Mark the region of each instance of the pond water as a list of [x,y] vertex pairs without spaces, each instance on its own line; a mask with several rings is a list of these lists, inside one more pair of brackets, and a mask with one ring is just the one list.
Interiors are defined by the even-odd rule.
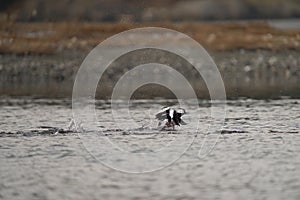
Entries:
[[[169,145],[173,145],[173,151],[162,151],[155,157],[145,158],[145,162],[159,160],[167,165],[158,170],[146,173],[125,173],[126,169],[135,169],[144,166],[140,161],[129,163],[129,154],[119,155],[111,153],[111,149],[99,143],[103,152],[93,152],[84,139],[83,135],[74,129],[67,129],[72,118],[72,109],[70,100],[29,99],[2,99],[0,103],[0,199],[243,199],[300,199],[300,99],[262,100],[243,99],[231,101],[227,101],[226,114],[222,132],[207,135],[207,130],[211,122],[210,113],[210,105],[208,101],[199,101],[199,106],[187,105],[186,125],[167,131],[159,131],[153,128],[155,123],[151,118],[156,111],[163,106],[176,103],[175,101],[153,100],[133,101],[130,107],[130,114],[137,124],[145,128],[138,128],[132,125],[121,109],[116,119],[111,118],[109,102],[101,101],[97,102],[96,110],[102,132],[97,138],[107,138],[123,150],[133,153],[159,151]],[[192,137],[192,142],[179,158],[173,162],[169,163],[169,157]],[[210,153],[199,157],[199,151],[206,137],[205,144],[212,144]],[[199,121],[198,128],[194,122],[195,118]],[[107,162],[114,166],[107,167]],[[97,139],[92,145],[97,145]],[[149,127],[144,126],[145,121]]]

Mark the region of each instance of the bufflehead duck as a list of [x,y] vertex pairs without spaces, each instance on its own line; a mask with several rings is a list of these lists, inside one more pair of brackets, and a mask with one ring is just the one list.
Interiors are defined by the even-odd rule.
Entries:
[[174,109],[169,107],[165,107],[167,108],[164,108],[156,114],[156,119],[160,120],[158,126],[161,126],[163,122],[164,123],[165,123],[163,128],[168,127],[172,127],[174,130],[175,125],[181,126],[179,125],[185,125],[186,123],[180,118],[186,113],[184,109],[180,108],[178,109]]

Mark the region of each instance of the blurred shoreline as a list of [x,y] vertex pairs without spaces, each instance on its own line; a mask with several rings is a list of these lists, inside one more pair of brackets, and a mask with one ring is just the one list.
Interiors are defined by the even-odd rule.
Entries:
[[94,47],[107,38],[120,32],[135,28],[150,27],[159,27],[172,29],[186,34],[198,42],[207,49],[211,50],[222,51],[241,49],[262,49],[275,51],[291,49],[300,50],[300,27],[289,29],[281,29],[270,26],[268,22],[264,21],[240,21],[238,22],[228,22],[200,23],[192,22],[170,23],[144,23],[140,24],[126,23],[100,23],[70,22],[48,23],[44,22],[34,23],[3,23],[0,27],[0,53],[5,54],[51,54],[60,53],[64,51],[72,50],[89,52]]
[[[260,98],[266,99],[271,98],[278,98],[282,96],[289,96],[293,98],[300,98],[300,29],[277,29],[265,22],[213,23],[197,23],[187,22],[183,23],[114,24],[102,23],[12,23],[2,24],[0,31],[0,95],[19,96],[32,96],[50,98],[70,98],[77,70],[89,51],[103,40],[117,33],[133,28],[151,26],[170,28],[186,34],[196,40],[206,48],[215,61],[221,73],[226,89],[227,97],[233,99],[241,97]],[[113,87],[113,82],[117,80],[120,73],[130,69],[128,62],[125,60],[118,64],[122,67],[114,69],[104,75],[104,83],[98,89],[98,98],[109,98]],[[172,94],[163,88],[155,87],[145,87],[140,90],[141,94],[137,94],[135,98],[172,98]],[[210,98],[207,89],[200,76],[191,76],[189,80],[194,86],[199,98]],[[185,64],[178,61],[181,70],[188,75],[193,71]]]

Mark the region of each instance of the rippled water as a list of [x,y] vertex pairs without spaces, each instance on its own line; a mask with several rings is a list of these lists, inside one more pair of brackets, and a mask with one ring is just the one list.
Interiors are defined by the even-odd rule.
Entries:
[[[198,109],[191,105],[185,108],[189,114],[185,117],[190,123],[173,131],[165,131],[159,132],[153,128],[155,123],[151,117],[153,112],[157,111],[161,106],[173,104],[173,101],[135,101],[130,108],[130,113],[137,123],[136,127],[130,124],[126,130],[126,119],[121,120],[124,113],[121,109],[117,117],[122,123],[118,125],[111,119],[109,103],[101,101],[97,102],[97,112],[100,126],[104,134],[98,136],[109,139],[125,150],[134,153],[160,150],[174,141],[186,141],[192,138],[194,142],[179,160],[164,168],[154,172],[140,174],[124,173],[104,166],[101,161],[113,161],[117,166],[130,167],[141,163],[126,163],[127,158],[121,155],[110,154],[112,150],[102,147],[103,152],[98,155],[91,155],[87,149],[87,145],[80,134],[66,129],[72,118],[71,102],[66,100],[1,99],[0,104],[0,199],[7,199],[243,199],[300,199],[300,101],[291,99],[266,101],[262,100],[239,100],[227,102],[227,113],[222,134],[212,134],[208,138],[206,134],[210,120],[210,103],[202,100]],[[198,155],[205,137],[207,144],[214,144],[218,135],[219,137],[215,146],[208,155],[200,157]],[[199,129],[195,129],[194,118],[200,113]],[[162,151],[161,160],[168,159],[169,156]],[[139,125],[145,127],[139,129]]]

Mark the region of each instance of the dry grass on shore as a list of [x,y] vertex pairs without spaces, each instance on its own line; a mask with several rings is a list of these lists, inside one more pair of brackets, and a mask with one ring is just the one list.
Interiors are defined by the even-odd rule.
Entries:
[[153,26],[173,29],[185,33],[193,38],[205,47],[212,50],[232,50],[241,48],[248,49],[264,49],[273,50],[300,49],[300,30],[281,30],[270,27],[267,23],[262,22],[242,23],[218,23],[185,23],[171,24],[165,23],[143,24],[114,24],[92,23],[77,23],[8,23],[0,25],[0,53],[27,54],[47,54],[58,53],[65,50],[72,49],[87,51],[95,46],[105,39],[115,34],[132,28]]

